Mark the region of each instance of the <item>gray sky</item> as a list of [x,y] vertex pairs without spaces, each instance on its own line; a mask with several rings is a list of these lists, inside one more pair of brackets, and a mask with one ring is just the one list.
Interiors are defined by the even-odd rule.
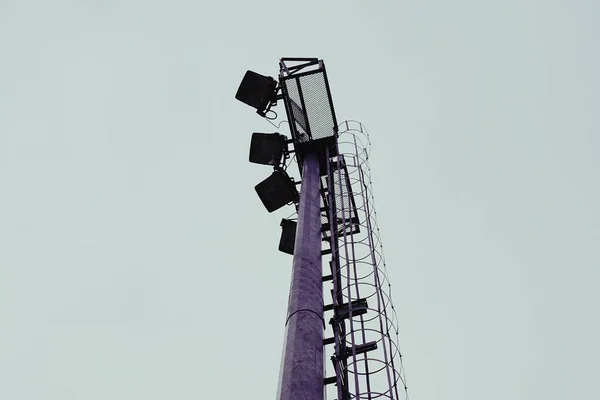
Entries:
[[599,273],[600,203],[600,60],[597,47],[600,7],[596,1],[305,1],[298,5],[282,2],[0,0],[0,398],[15,400],[218,398],[275,398],[292,258],[276,251],[280,219],[292,210],[267,214],[252,187],[269,174],[268,168],[247,163],[250,132],[273,129],[233,97],[246,68],[275,76],[279,57],[321,57],[327,64],[338,120],[357,119],[367,125],[373,141],[372,166],[377,209],[400,323],[400,336],[411,399],[599,399],[597,376],[600,353]]

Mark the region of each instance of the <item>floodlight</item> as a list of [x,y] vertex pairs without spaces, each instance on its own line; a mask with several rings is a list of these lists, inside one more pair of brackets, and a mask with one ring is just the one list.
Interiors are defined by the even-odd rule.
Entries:
[[281,222],[282,231],[278,249],[282,252],[292,255],[294,254],[295,241],[297,222],[292,220],[282,219]]
[[237,91],[235,98],[248,105],[256,109],[258,114],[264,116],[272,104],[275,103],[277,95],[277,81],[270,77],[264,76],[252,71],[247,71]]
[[289,203],[299,201],[299,195],[294,183],[285,171],[281,170],[275,170],[272,175],[257,185],[255,187],[256,192],[269,213],[272,212],[284,206]]
[[252,136],[249,157],[249,162],[266,165],[279,166],[283,156],[287,151],[286,137],[277,133],[258,133],[254,132]]

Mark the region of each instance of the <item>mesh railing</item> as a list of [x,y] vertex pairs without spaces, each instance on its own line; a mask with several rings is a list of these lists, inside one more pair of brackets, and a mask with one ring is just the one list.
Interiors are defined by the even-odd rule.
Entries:
[[297,143],[303,143],[315,140],[328,138],[335,136],[336,124],[331,99],[327,87],[325,71],[321,69],[314,72],[302,75],[292,75],[281,80],[284,87],[284,93],[288,95],[285,100],[287,104],[291,120],[291,125],[294,129],[293,135]]

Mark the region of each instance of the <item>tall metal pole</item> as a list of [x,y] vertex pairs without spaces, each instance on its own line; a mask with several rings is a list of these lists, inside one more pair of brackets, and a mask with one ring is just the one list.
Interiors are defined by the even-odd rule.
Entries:
[[278,393],[278,400],[324,400],[324,362],[323,339],[324,325],[321,250],[320,189],[319,161],[316,154],[310,153],[303,158],[302,179],[298,215],[298,219],[289,298],[285,338]]

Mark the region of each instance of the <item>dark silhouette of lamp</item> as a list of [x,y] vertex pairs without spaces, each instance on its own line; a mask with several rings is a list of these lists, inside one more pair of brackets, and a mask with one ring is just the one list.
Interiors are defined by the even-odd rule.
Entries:
[[256,109],[258,114],[264,117],[270,108],[277,101],[277,81],[270,77],[264,76],[252,71],[247,71],[237,91],[235,98],[248,105]]
[[250,148],[249,159],[250,162],[259,164],[275,166],[279,166],[282,160],[283,155],[287,153],[287,139],[285,136],[278,133],[258,133],[254,132],[252,136]]
[[272,212],[284,206],[289,203],[297,203],[299,200],[299,195],[294,182],[285,171],[277,169],[267,178],[256,186],[255,189],[258,195],[268,212]]
[[278,249],[282,252],[293,255],[294,252],[295,242],[297,223],[296,221],[286,219],[282,219],[281,222],[282,231],[281,235]]

